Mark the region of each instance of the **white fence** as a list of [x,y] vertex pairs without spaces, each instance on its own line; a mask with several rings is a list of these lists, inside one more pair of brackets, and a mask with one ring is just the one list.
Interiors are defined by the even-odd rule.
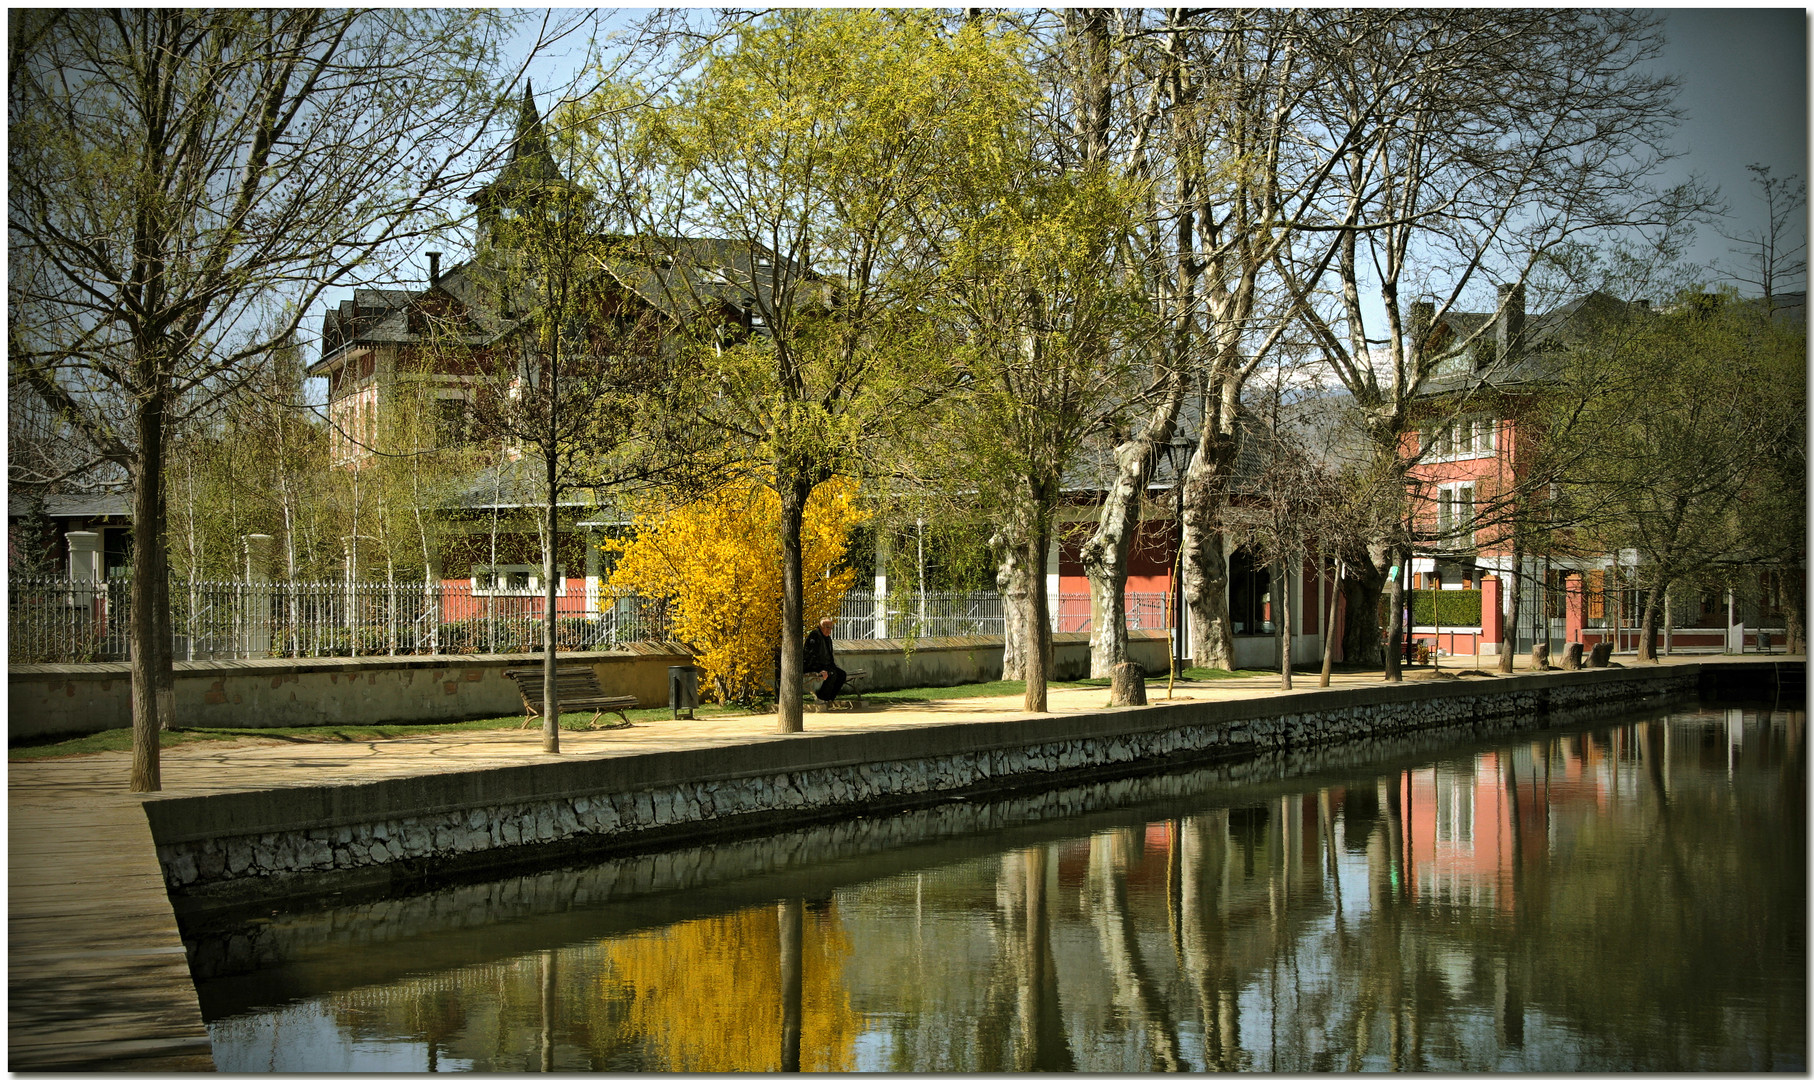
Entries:
[[[915,639],[933,637],[1004,633],[1003,601],[994,592],[903,592],[885,594],[886,603],[878,606],[874,592],[852,590],[844,599],[833,634],[840,637]],[[1127,593],[1125,598],[1128,629],[1171,630],[1172,597],[1163,593]],[[1050,618],[1055,632],[1087,632],[1092,626],[1088,593],[1063,593],[1051,606]]]
[[[173,659],[185,660],[541,651],[544,600],[540,595],[486,594],[465,582],[258,583],[173,581],[170,587]],[[10,663],[67,663],[124,661],[129,655],[130,583],[119,579],[91,585],[62,579],[15,579],[9,582],[8,650]],[[633,598],[597,600],[602,610],[586,611],[586,596],[570,589],[556,604],[556,648],[563,651],[610,649],[629,642],[667,639],[666,605]]]
[[[174,660],[537,652],[542,647],[543,599],[540,595],[489,594],[464,581],[267,583],[171,581]],[[8,646],[10,663],[82,663],[126,660],[129,652],[130,583],[122,579],[90,584],[61,579],[25,579],[9,581]],[[879,606],[873,593],[853,591],[843,599],[835,635],[850,638],[923,638],[1004,633],[1002,598],[993,592],[890,593]],[[556,648],[562,651],[611,649],[632,642],[669,640],[665,602],[592,596],[571,585],[556,604]],[[1170,599],[1166,594],[1127,594],[1129,629],[1169,629]],[[1054,631],[1087,631],[1090,627],[1088,594],[1060,594],[1050,613]]]

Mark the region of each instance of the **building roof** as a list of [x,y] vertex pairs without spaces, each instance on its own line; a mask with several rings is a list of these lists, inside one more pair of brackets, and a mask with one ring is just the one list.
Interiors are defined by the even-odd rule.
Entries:
[[[132,511],[132,496],[130,492],[98,492],[75,494],[47,494],[42,497],[45,515],[54,519],[79,519],[97,517],[117,517],[129,519]],[[10,519],[21,519],[31,511],[30,500],[14,490],[8,500],[8,515]]]
[[1648,313],[1648,304],[1630,303],[1596,290],[1551,310],[1527,318],[1515,338],[1511,358],[1498,357],[1494,329],[1495,313],[1449,312],[1439,319],[1426,344],[1445,353],[1436,363],[1420,392],[1421,396],[1436,396],[1486,387],[1507,388],[1555,378],[1558,359],[1564,351],[1610,323]]

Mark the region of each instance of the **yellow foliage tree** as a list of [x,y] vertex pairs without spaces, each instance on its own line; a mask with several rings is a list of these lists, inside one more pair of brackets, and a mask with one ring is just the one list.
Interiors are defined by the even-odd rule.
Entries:
[[[779,538],[780,500],[771,488],[730,484],[697,501],[677,507],[652,506],[636,515],[633,538],[605,542],[604,549],[620,556],[608,584],[613,593],[668,598],[673,636],[694,648],[711,692],[721,701],[748,700],[771,683],[782,610],[782,555]],[[841,566],[851,528],[867,516],[856,504],[856,483],[841,478],[819,486],[806,503],[802,532],[805,624],[793,631],[801,636],[824,615],[834,615],[854,580],[854,570]]]
[[[604,949],[609,966],[605,993],[624,1002],[624,1034],[647,1047],[655,1059],[643,1067],[698,1073],[778,1071],[782,1066],[783,986],[776,912],[772,907],[754,907],[728,915],[695,920],[609,942]],[[848,1071],[855,1067],[855,1042],[864,1025],[851,1006],[842,971],[852,947],[835,916],[808,917],[800,955],[800,1068],[804,1071]]]

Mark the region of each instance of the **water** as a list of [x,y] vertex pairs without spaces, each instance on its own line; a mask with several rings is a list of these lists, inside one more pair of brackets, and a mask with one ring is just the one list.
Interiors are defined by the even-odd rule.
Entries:
[[1429,737],[1359,751],[1247,763],[984,805],[961,803],[752,841],[602,863],[189,933],[202,1002],[221,1071],[684,1070],[1146,1071],[1154,1069],[1528,1071],[1806,1070],[1806,805],[1803,713],[1701,706],[1629,715],[1590,727],[1525,732],[1475,746]]

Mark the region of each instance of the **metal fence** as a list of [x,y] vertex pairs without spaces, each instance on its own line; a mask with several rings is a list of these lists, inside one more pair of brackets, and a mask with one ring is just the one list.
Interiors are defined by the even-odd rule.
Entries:
[[[542,647],[544,600],[540,595],[476,591],[469,582],[249,583],[172,581],[170,589],[174,660],[535,652]],[[129,654],[130,582],[119,580],[90,584],[60,579],[14,579],[9,582],[8,647],[10,663],[77,663],[127,660]],[[582,590],[570,590],[556,601],[556,649],[566,651],[610,649],[630,642],[667,640],[670,631],[664,602],[601,596],[589,604]]]
[[[1005,633],[1002,597],[993,592],[952,592],[942,591],[887,593],[879,606],[873,592],[852,590],[843,601],[834,632],[837,636],[859,638],[920,638]],[[1172,598],[1166,593],[1127,593],[1125,598],[1128,629],[1170,629]],[[1056,596],[1050,615],[1054,632],[1086,632],[1091,629],[1090,599],[1087,593],[1066,593]]]
[[[544,597],[475,589],[470,582],[170,582],[173,659],[183,660],[538,652],[542,646]],[[71,663],[123,661],[129,657],[130,581],[79,583],[64,579],[26,578],[9,580],[8,645],[9,663]],[[1003,601],[993,592],[890,593],[880,605],[871,591],[852,591],[842,601],[836,633],[840,637],[914,639],[1004,633]],[[666,601],[587,594],[571,582],[556,604],[556,648],[561,651],[606,650],[634,642],[670,640],[671,630]],[[1128,593],[1126,598],[1129,629],[1169,629],[1172,603],[1167,593]],[[1088,594],[1059,594],[1050,614],[1054,631],[1088,631],[1091,624]]]

